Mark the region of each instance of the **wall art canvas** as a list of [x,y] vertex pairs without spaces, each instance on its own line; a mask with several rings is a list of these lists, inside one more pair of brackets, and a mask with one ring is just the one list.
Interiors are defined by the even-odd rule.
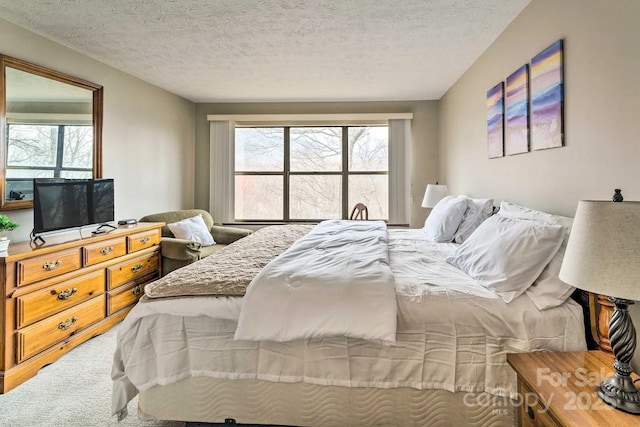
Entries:
[[506,131],[505,152],[506,156],[528,152],[529,146],[529,105],[528,82],[528,64],[523,66],[506,78]]
[[564,133],[563,124],[564,95],[563,90],[563,40],[558,40],[533,58],[531,62],[531,150],[538,150],[559,147],[563,146]]
[[504,156],[504,83],[500,82],[487,92],[487,112],[488,158],[496,158]]

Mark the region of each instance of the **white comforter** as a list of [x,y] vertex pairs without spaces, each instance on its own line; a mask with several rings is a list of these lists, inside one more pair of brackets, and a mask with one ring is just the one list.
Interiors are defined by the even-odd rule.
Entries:
[[[338,336],[395,342],[397,309],[393,274],[389,265],[387,226],[383,221],[349,221],[329,220],[320,223],[260,271],[250,284],[244,297],[235,339],[258,341],[265,340],[283,342],[306,338],[317,338]],[[265,307],[278,307],[278,310],[264,310]]]
[[[282,343],[267,341],[233,341],[240,313],[241,298],[196,297],[155,301],[138,304],[119,327],[113,370],[113,410],[115,414],[126,408],[126,403],[138,393],[157,385],[169,384],[191,376],[307,383],[353,387],[440,389],[451,391],[487,392],[498,395],[516,397],[516,376],[506,363],[506,353],[542,350],[557,351],[577,351],[586,349],[581,307],[571,300],[556,308],[539,311],[525,293],[508,304],[443,260],[456,245],[428,243],[422,230],[389,230],[389,253],[397,294],[398,319],[396,344],[391,344],[344,337],[306,339]],[[283,309],[276,303],[260,307],[268,314]]]

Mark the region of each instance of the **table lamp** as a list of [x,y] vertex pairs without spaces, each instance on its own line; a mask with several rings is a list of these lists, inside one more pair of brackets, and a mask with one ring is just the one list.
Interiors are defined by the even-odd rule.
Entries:
[[437,183],[435,184],[428,184],[425,193],[421,206],[425,208],[432,208],[442,199],[448,195],[448,190],[446,185],[440,185]]
[[609,405],[617,409],[634,414],[640,414],[640,392],[634,384],[630,376],[632,371],[630,363],[636,349],[636,332],[627,309],[636,300],[640,300],[640,202],[579,201],[562,266],[559,275],[560,279],[578,288],[594,293],[610,296],[609,300],[615,304],[615,309],[611,317],[609,328],[609,338],[615,357],[613,377],[604,380],[597,388],[597,395]]

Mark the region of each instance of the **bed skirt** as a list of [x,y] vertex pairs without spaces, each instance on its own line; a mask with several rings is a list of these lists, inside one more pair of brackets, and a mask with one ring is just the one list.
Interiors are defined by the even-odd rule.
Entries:
[[257,380],[233,380],[204,377],[192,377],[166,386],[157,386],[140,393],[138,415],[142,420],[170,420],[219,423],[230,417],[240,424],[270,424],[294,426],[321,426],[325,427],[368,426],[473,426],[512,427],[516,425],[516,403],[512,400],[483,393],[450,392],[442,390],[420,390],[408,388],[387,389],[323,386],[305,383],[281,383]]

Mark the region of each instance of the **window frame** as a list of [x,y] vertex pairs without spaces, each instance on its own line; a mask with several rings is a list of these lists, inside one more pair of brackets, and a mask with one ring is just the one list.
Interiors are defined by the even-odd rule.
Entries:
[[[238,176],[283,176],[283,204],[282,219],[241,219],[237,217],[234,207],[234,223],[243,224],[303,223],[315,223],[325,220],[320,218],[312,219],[291,219],[290,214],[290,176],[341,176],[341,219],[348,219],[350,213],[349,198],[349,176],[362,175],[384,175],[389,176],[389,153],[387,153],[387,171],[352,171],[348,170],[349,160],[349,152],[348,148],[349,138],[349,128],[364,127],[383,127],[388,129],[388,124],[350,125],[338,125],[324,124],[322,125],[293,125],[261,126],[257,125],[237,126],[237,128],[283,128],[284,145],[283,152],[284,158],[282,171],[237,171],[234,163],[233,172],[234,179]],[[341,146],[341,171],[290,171],[290,156],[291,128],[319,128],[325,128],[329,127],[342,129]],[[387,218],[381,219],[388,223],[390,211],[388,206]],[[235,142],[233,148],[235,153]],[[386,189],[389,191],[389,184]]]
[[[8,158],[5,167],[8,170],[33,170],[54,171],[54,178],[59,178],[62,172],[93,172],[93,161],[91,161],[91,166],[86,168],[76,167],[64,167],[64,160],[65,136],[65,131],[67,127],[72,126],[76,127],[81,126],[91,127],[91,125],[83,124],[74,124],[52,123],[42,124],[38,123],[18,122],[9,122],[6,127],[6,141],[9,142],[10,128],[13,126],[43,126],[57,127],[58,134],[56,144],[56,162],[55,166],[46,166],[42,165],[38,166],[22,166],[10,165]],[[21,178],[8,178],[15,180],[21,180]]]

